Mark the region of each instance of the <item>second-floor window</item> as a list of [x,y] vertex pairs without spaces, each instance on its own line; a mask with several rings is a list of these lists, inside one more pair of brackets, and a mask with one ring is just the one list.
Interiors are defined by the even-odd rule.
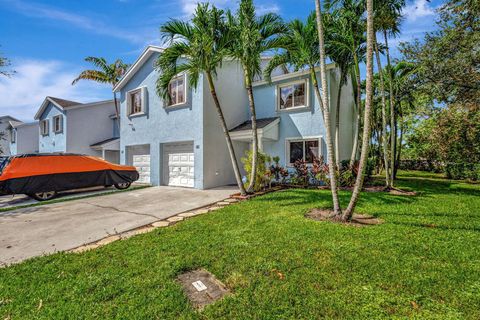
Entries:
[[301,81],[278,86],[278,109],[283,110],[295,108],[308,107],[307,90],[307,80]]
[[128,116],[136,115],[140,115],[145,113],[145,101],[144,101],[146,96],[145,93],[146,88],[142,86],[142,88],[135,89],[127,93],[127,112]]
[[49,120],[47,119],[40,121],[40,131],[41,135],[45,136],[49,134]]
[[54,117],[53,118],[53,130],[55,133],[59,133],[62,132],[63,126],[62,115],[58,115]]
[[186,103],[186,90],[185,75],[181,75],[176,77],[170,82],[169,87],[170,100],[168,105],[171,106],[182,104]]

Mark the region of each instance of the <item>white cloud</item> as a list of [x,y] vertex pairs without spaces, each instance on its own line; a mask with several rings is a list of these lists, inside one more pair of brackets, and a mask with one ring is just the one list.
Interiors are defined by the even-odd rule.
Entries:
[[81,15],[58,9],[54,7],[41,4],[28,3],[20,0],[4,0],[9,5],[6,7],[26,16],[63,22],[67,23],[78,28],[83,29],[98,34],[113,37],[131,42],[137,44],[145,42],[145,35],[141,32],[136,32],[116,27],[111,24],[101,22],[100,19],[94,19]]
[[403,11],[405,18],[410,21],[414,21],[420,18],[431,16],[435,14],[435,9],[431,7],[427,1],[428,0],[414,0],[413,4],[407,5]]
[[16,70],[16,74],[9,78],[5,77],[0,77],[0,115],[10,115],[25,121],[33,121],[33,117],[47,95],[80,102],[88,102],[108,99],[112,97],[110,87],[86,81],[82,81],[72,87],[71,81],[79,74],[80,70],[59,61],[23,60],[25,61],[14,61],[12,68]]

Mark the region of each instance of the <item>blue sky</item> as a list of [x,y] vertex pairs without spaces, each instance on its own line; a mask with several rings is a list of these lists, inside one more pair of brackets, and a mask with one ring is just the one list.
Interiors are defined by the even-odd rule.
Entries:
[[[170,18],[189,18],[198,0],[5,0],[0,0],[0,52],[11,60],[13,69],[17,72],[12,78],[0,77],[0,115],[8,114],[25,121],[32,121],[34,114],[47,95],[83,102],[112,98],[110,87],[87,82],[81,82],[73,87],[70,83],[78,73],[89,66],[82,60],[87,56],[99,56],[112,60],[120,58],[129,63],[134,62],[145,46],[152,44],[160,44],[158,28],[162,23]],[[435,28],[435,8],[441,5],[442,0],[407,0],[408,4],[404,11],[405,19],[402,26],[402,33],[400,38],[390,40],[393,47],[401,41],[407,41]],[[272,11],[280,14],[287,20],[295,18],[305,18],[314,7],[314,0],[266,0],[257,2],[257,10],[261,13]],[[222,8],[235,8],[238,1],[222,0],[209,1]],[[393,48],[393,55],[398,57],[398,52]]]

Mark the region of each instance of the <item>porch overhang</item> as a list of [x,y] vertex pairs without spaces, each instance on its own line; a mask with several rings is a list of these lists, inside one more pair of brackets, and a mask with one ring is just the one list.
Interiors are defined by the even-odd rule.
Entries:
[[[269,118],[257,119],[257,131],[259,143],[259,148],[262,149],[264,141],[278,141],[279,137],[279,129],[280,117],[275,117],[273,118]],[[233,141],[248,142],[249,144],[252,140],[252,122],[249,120],[230,130],[230,136]]]
[[111,138],[96,143],[89,146],[93,149],[100,151],[119,151],[120,149],[120,139],[118,138]]

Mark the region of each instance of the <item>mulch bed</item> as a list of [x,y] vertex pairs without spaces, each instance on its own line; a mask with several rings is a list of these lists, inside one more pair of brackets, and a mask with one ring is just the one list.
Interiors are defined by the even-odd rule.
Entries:
[[332,222],[337,223],[362,227],[378,225],[384,223],[383,220],[370,215],[362,214],[354,214],[351,221],[347,222],[332,217],[333,211],[329,209],[320,209],[316,208],[318,209],[313,209],[305,215],[305,217],[313,220],[320,221],[328,221]]

